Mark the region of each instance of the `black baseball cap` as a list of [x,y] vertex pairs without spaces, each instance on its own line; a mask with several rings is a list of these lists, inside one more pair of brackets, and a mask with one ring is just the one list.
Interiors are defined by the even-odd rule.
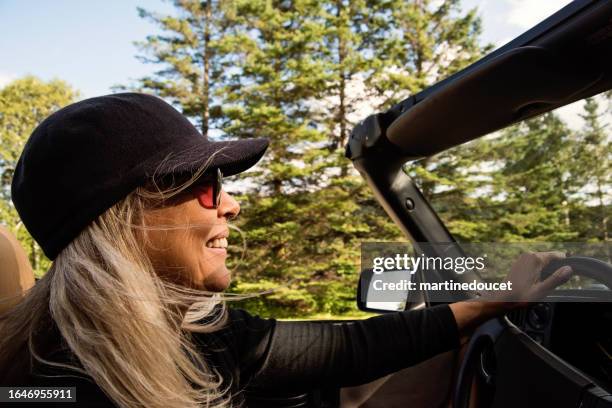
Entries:
[[[25,226],[49,258],[53,259],[91,222],[138,187],[154,177],[193,173],[207,163],[210,170],[220,169],[227,176],[242,172],[254,165],[263,155],[268,145],[268,139],[256,138],[228,141],[212,141],[202,135],[188,119],[160,98],[142,93],[119,93],[84,100],[67,106],[46,118],[34,131],[26,143],[15,169],[11,189],[13,202]],[[168,174],[160,174],[159,170],[162,163],[163,171]]]

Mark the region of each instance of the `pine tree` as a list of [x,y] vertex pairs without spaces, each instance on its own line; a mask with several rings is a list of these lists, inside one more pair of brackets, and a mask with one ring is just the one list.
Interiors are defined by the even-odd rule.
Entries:
[[499,199],[491,201],[491,211],[488,216],[492,230],[491,239],[502,242],[533,241],[547,242],[574,241],[577,235],[568,219],[568,203],[570,196],[573,165],[571,159],[572,143],[571,132],[556,113],[548,113],[541,116],[511,127],[502,132],[502,136],[493,140],[492,150],[498,169],[493,172],[493,196]]
[[381,9],[388,26],[384,38],[378,38],[374,43],[377,60],[377,66],[368,79],[368,83],[375,95],[383,97],[380,108],[386,107],[416,93],[474,62],[493,47],[489,45],[480,46],[481,22],[476,9],[463,13],[461,9],[460,0],[446,0],[442,1],[422,0],[405,1],[401,0],[388,0]]
[[249,1],[238,6],[247,31],[235,42],[240,44],[240,63],[228,89],[241,89],[232,93],[225,110],[228,116],[227,134],[236,137],[266,136],[271,140],[270,148],[263,160],[261,176],[257,180],[261,187],[259,194],[250,194],[245,198],[243,224],[249,248],[243,267],[249,272],[238,276],[238,290],[254,287],[252,281],[258,282],[255,287],[263,289],[267,283],[283,284],[297,278],[280,297],[272,297],[267,307],[283,307],[275,314],[310,313],[318,309],[321,298],[316,282],[328,276],[326,231],[325,218],[328,212],[324,206],[333,206],[336,201],[327,197],[322,201],[322,190],[330,181],[325,172],[329,151],[325,145],[326,137],[312,121],[311,101],[325,90],[328,75],[321,39],[325,32],[321,3],[317,1]]
[[[370,191],[342,155],[347,137],[356,120],[380,107],[372,98],[389,102],[388,93],[414,92],[415,88],[404,89],[402,83],[380,81],[389,66],[400,64],[399,38],[395,43],[389,39],[401,31],[400,14],[393,14],[394,0],[255,0],[212,3],[212,24],[220,28],[214,30],[215,41],[209,44],[211,59],[225,68],[214,81],[213,101],[223,108],[208,110],[219,114],[211,116],[224,137],[241,138],[261,136],[271,138],[270,148],[257,169],[246,176],[257,188],[246,189],[240,197],[242,209],[239,225],[245,232],[247,250],[237,271],[234,290],[255,291],[286,284],[286,290],[266,298],[253,299],[249,306],[255,311],[284,316],[354,311],[354,298],[360,242],[369,239],[398,239],[399,232],[374,200]],[[206,24],[192,15],[202,15],[201,6],[185,12],[185,2],[176,2],[180,17],[154,19],[171,32],[172,37],[148,38],[145,48],[155,56],[150,60],[165,66],[155,82],[145,79],[143,85],[173,99],[188,114],[201,121],[196,112],[207,108],[204,104],[190,104],[191,100],[201,101],[202,78],[189,73],[200,73],[203,65],[193,54],[202,55],[204,35],[193,35],[194,41],[186,45],[191,21],[200,21],[194,32]],[[450,30],[446,23],[458,18],[457,8],[453,7],[440,18],[440,30]],[[448,40],[459,47],[471,43],[460,34]],[[452,36],[438,32],[431,35],[444,38]],[[170,80],[167,91],[161,79]]]
[[578,136],[574,159],[577,164],[573,176],[576,182],[581,188],[576,200],[582,202],[583,210],[591,209],[590,229],[582,231],[586,239],[596,239],[604,242],[610,240],[610,230],[609,219],[612,197],[611,193],[612,189],[612,148],[609,135],[606,131],[606,127],[602,122],[603,113],[600,112],[600,106],[596,98],[586,98],[584,105],[584,112],[581,116],[584,120],[584,127]]
[[142,52],[139,58],[142,62],[157,64],[163,67],[153,75],[141,78],[133,88],[143,91],[150,91],[170,101],[182,110],[183,114],[193,119],[199,126],[203,135],[208,136],[210,130],[216,130],[222,117],[221,107],[224,101],[223,95],[219,95],[218,91],[224,83],[224,78],[234,63],[224,41],[226,34],[234,30],[235,9],[233,1],[193,0],[173,0],[177,15],[163,15],[142,8],[138,9],[140,16],[154,23],[162,30],[163,34],[151,35],[137,44]]
[[[348,300],[353,298],[357,272],[359,242],[368,239],[401,239],[398,229],[391,223],[359,176],[350,171],[350,164],[342,155],[348,134],[356,119],[355,112],[365,103],[375,110],[379,105],[370,103],[372,96],[379,98],[391,92],[403,93],[415,91],[415,87],[403,89],[404,82],[379,81],[376,89],[373,85],[386,66],[396,64],[400,57],[399,39],[389,40],[400,28],[401,13],[393,12],[393,1],[367,1],[301,2],[273,3],[278,10],[302,10],[292,20],[295,24],[270,25],[270,21],[284,21],[276,13],[264,14],[267,25],[257,26],[258,38],[245,38],[240,42],[252,49],[239,60],[249,62],[248,68],[240,71],[240,81],[254,84],[241,89],[243,105],[234,108],[234,125],[228,133],[247,135],[257,133],[277,134],[274,129],[262,130],[266,123],[282,123],[285,127],[272,142],[280,147],[269,156],[274,166],[264,166],[268,172],[266,184],[273,186],[271,195],[247,210],[258,214],[243,225],[246,231],[255,231],[265,239],[266,244],[251,239],[251,246],[265,249],[251,258],[260,262],[272,253],[269,264],[264,268],[251,264],[257,276],[292,276],[311,282],[308,293],[318,290],[316,280],[324,280],[327,287],[350,288],[339,292]],[[443,72],[449,73],[476,58],[483,49],[474,50],[475,38],[465,39],[463,35],[478,35],[478,21],[473,13],[453,25],[458,2],[447,2],[437,13],[440,32],[431,33],[431,38],[442,38],[464,49],[455,62]],[[308,61],[315,57],[316,68],[299,74],[301,84],[310,79],[309,93],[301,93],[296,106],[295,93],[279,92],[275,94],[271,90],[281,88],[276,79],[285,78],[289,82],[294,75],[283,70],[283,60],[300,56]],[[327,303],[337,304],[321,293],[309,297],[293,292],[295,298],[310,299],[307,309],[323,312]],[[292,140],[289,124],[303,124],[302,118],[311,122],[310,139],[303,134]],[[283,56],[266,54],[267,47],[278,48],[276,35],[285,39]],[[291,40],[293,35],[313,42],[307,52]],[[282,120],[273,120],[268,116],[261,117],[252,113],[269,115],[278,106],[284,106],[277,113],[284,113]],[[288,196],[287,183],[300,192],[301,196]],[[293,167],[291,160],[300,160],[302,173]],[[435,60],[442,58],[442,53],[429,52]],[[264,100],[261,96],[262,88],[268,98],[273,94],[276,98]],[[293,151],[290,145],[297,142],[303,147]],[[451,34],[445,31],[460,28],[464,32]],[[291,256],[289,263],[275,253]],[[286,240],[287,231],[298,240]],[[283,32],[285,27],[291,27],[293,34]],[[270,207],[262,208],[261,203],[268,200]],[[294,263],[309,259],[306,265]],[[261,58],[264,62],[260,68],[257,61]],[[393,47],[394,55],[385,51]],[[472,26],[473,33],[463,27]],[[283,233],[274,234],[276,227]],[[308,27],[307,35],[300,31]],[[276,173],[276,183],[270,182]],[[278,192],[286,192],[282,199]],[[297,56],[290,54],[299,49]]]
[[240,137],[267,136],[272,142],[264,160],[265,173],[259,181],[277,194],[291,190],[308,188],[308,178],[318,161],[315,152],[324,138],[311,121],[309,100],[319,94],[325,86],[326,74],[321,56],[322,48],[320,43],[323,27],[318,18],[321,9],[318,1],[245,1],[237,7],[244,29],[230,41],[240,46],[235,49],[238,62],[225,90],[228,101],[224,108],[228,119],[224,130],[229,136]]
[[363,118],[355,116],[360,110],[365,112],[363,106],[370,107],[363,82],[367,73],[373,69],[376,64],[372,54],[372,43],[374,38],[389,28],[376,19],[378,12],[385,0],[337,0],[323,3],[326,32],[323,38],[326,50],[323,57],[327,60],[329,75],[325,92],[319,99],[321,111],[316,122],[324,126],[330,137],[330,150],[343,149],[347,141],[348,135],[355,123]]

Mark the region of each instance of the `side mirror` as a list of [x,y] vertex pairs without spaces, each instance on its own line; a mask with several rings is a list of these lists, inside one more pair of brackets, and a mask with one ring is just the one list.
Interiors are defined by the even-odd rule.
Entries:
[[414,276],[410,271],[401,270],[397,271],[386,271],[380,274],[374,273],[372,269],[363,269],[360,275],[357,292],[357,304],[359,309],[363,311],[376,312],[393,312],[406,310],[411,303],[415,301],[414,296],[414,291],[410,286]]

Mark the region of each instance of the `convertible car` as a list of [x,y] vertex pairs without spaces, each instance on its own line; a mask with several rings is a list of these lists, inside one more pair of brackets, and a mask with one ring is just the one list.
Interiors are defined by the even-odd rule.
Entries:
[[[517,38],[461,71],[382,112],[369,116],[355,127],[346,146],[346,154],[374,192],[376,198],[419,253],[436,256],[443,247],[444,256],[461,256],[465,243],[455,239],[405,168],[407,163],[432,156],[499,130],[580,100],[609,91],[612,87],[612,0],[576,0]],[[554,408],[612,408],[612,267],[606,262],[579,253],[566,259],[577,274],[587,276],[595,282],[591,289],[561,289],[549,298],[503,317],[492,320],[479,327],[465,348],[447,353],[369,384],[347,389],[323,389],[300,395],[263,395],[246,390],[248,407],[401,407],[424,408],[450,407],[515,408],[535,407]],[[35,284],[26,257],[15,239],[0,230],[0,279],[1,287],[28,287]],[[413,298],[387,305],[369,301],[368,287],[360,287],[357,296],[360,309],[383,313],[392,310],[428,307],[441,301],[425,291]],[[421,280],[440,281],[457,277],[441,270],[419,275]],[[11,271],[20,270],[19,276],[3,271],[3,265]],[[463,274],[465,280],[480,279],[469,274]],[[460,294],[458,298],[470,298],[470,293]]]
[[[382,112],[369,116],[355,127],[346,148],[346,154],[373,190],[379,202],[412,243],[417,252],[432,256],[461,256],[464,244],[455,239],[407,171],[406,164],[430,156],[580,100],[608,91],[612,86],[612,1],[580,0],[571,3],[517,38],[461,71]],[[510,315],[487,322],[477,330],[466,349],[446,355],[396,374],[370,393],[362,406],[433,407],[556,407],[561,408],[612,407],[612,267],[606,262],[577,253],[566,260],[578,275],[589,277],[593,283],[590,287],[558,290],[549,298]],[[415,299],[392,303],[368,302],[368,288],[361,287],[358,294],[359,307],[364,310],[427,307],[438,301],[426,292]],[[450,276],[447,271],[439,270],[420,275],[422,280],[437,281],[462,278],[467,281],[480,277],[468,274]],[[609,160],[610,149],[600,160]],[[343,390],[345,396],[358,390]]]

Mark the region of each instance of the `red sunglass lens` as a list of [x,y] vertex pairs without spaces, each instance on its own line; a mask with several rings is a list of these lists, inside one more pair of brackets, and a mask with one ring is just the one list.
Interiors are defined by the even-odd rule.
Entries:
[[215,208],[215,204],[214,189],[212,185],[205,186],[199,186],[194,190],[194,194],[198,200],[199,204],[204,208],[211,209]]

